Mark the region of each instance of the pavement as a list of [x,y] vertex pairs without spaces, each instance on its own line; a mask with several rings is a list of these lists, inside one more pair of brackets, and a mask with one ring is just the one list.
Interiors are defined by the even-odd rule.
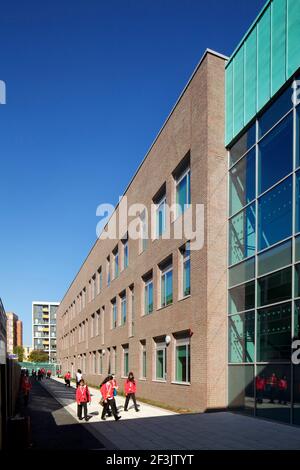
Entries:
[[116,423],[113,418],[109,418],[105,421],[101,421],[100,415],[102,408],[99,404],[101,391],[89,386],[92,397],[92,404],[88,407],[90,418],[89,422],[79,422],[76,416],[77,406],[75,402],[75,387],[66,388],[62,379],[55,378],[50,380],[43,379],[42,386],[63,407],[64,411],[70,414],[74,422],[93,436],[101,445],[110,450],[116,449],[125,450],[260,450],[300,450],[300,428],[266,420],[254,418],[228,412],[184,414],[179,414],[140,402],[140,412],[136,413],[131,402],[128,412],[123,411],[125,398],[117,396],[117,405],[122,419]]

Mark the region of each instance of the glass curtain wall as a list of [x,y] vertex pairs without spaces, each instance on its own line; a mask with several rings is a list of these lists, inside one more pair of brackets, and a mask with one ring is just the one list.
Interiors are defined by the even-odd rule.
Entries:
[[287,88],[251,126],[229,150],[229,232],[228,313],[229,407],[249,414],[300,425],[300,366],[293,366],[291,362],[291,341],[299,336],[300,310],[300,106],[293,99],[293,84]]

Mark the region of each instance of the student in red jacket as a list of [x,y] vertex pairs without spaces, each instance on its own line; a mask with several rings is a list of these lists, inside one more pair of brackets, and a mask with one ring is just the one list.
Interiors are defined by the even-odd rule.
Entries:
[[65,380],[65,386],[68,387],[66,386],[70,387],[70,385],[71,375],[69,371],[65,374],[64,378]]
[[139,412],[138,406],[137,406],[135,394],[136,392],[136,384],[133,373],[131,372],[130,372],[127,379],[125,383],[125,392],[126,398],[124,407],[124,411],[128,411],[128,406],[130,398],[132,398],[136,412]]
[[265,380],[264,376],[257,376],[256,379],[256,402],[262,404],[263,402],[263,396],[265,389]]
[[278,382],[279,397],[278,402],[280,405],[283,401],[284,406],[285,405],[287,404],[287,396],[288,384],[287,377],[285,376],[283,376]]
[[100,386],[100,391],[102,395],[103,403],[103,408],[101,418],[103,420],[107,419],[105,417],[109,410],[110,407],[114,417],[114,418],[117,422],[121,417],[122,416],[118,416],[115,399],[114,396],[114,385],[113,378],[110,374],[110,376],[106,377]]
[[27,406],[28,404],[29,398],[29,394],[32,387],[29,377],[26,374],[22,379],[21,386],[23,393],[24,401],[24,405]]
[[88,421],[87,410],[87,403],[91,403],[91,398],[89,390],[83,379],[81,379],[79,383],[79,385],[76,390],[76,401],[78,406],[77,413],[79,420],[82,420],[82,408],[84,411],[84,415],[85,421]]

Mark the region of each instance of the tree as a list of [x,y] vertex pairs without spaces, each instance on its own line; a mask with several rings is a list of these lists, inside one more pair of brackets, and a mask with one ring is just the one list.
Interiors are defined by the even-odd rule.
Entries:
[[14,351],[12,352],[18,356],[18,360],[19,362],[23,362],[24,356],[24,348],[21,346],[15,346],[13,350]]
[[48,358],[48,353],[42,350],[33,350],[30,354],[28,360],[31,362],[48,362],[49,356]]

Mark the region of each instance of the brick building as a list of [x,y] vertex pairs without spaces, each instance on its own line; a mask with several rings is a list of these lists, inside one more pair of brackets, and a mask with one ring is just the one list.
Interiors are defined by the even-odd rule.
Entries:
[[[207,50],[125,192],[128,206],[137,203],[144,204],[149,213],[151,204],[155,206],[158,236],[155,240],[147,239],[144,229],[147,225],[140,214],[142,231],[139,241],[128,237],[126,230],[116,239],[97,240],[61,302],[57,314],[57,353],[63,372],[70,370],[73,376],[79,367],[90,384],[98,385],[109,372],[114,373],[121,386],[128,371],[133,371],[138,381],[138,396],[183,409],[200,410],[223,407],[227,405],[227,302],[226,297],[227,209],[227,155],[224,143],[224,81],[226,56]],[[187,237],[165,239],[161,236],[165,229],[166,206],[175,202],[192,213],[196,204],[204,204],[204,220],[202,226],[204,241],[202,249],[192,250]],[[171,214],[171,235],[185,215]],[[115,210],[115,216],[120,210],[122,200]]]

